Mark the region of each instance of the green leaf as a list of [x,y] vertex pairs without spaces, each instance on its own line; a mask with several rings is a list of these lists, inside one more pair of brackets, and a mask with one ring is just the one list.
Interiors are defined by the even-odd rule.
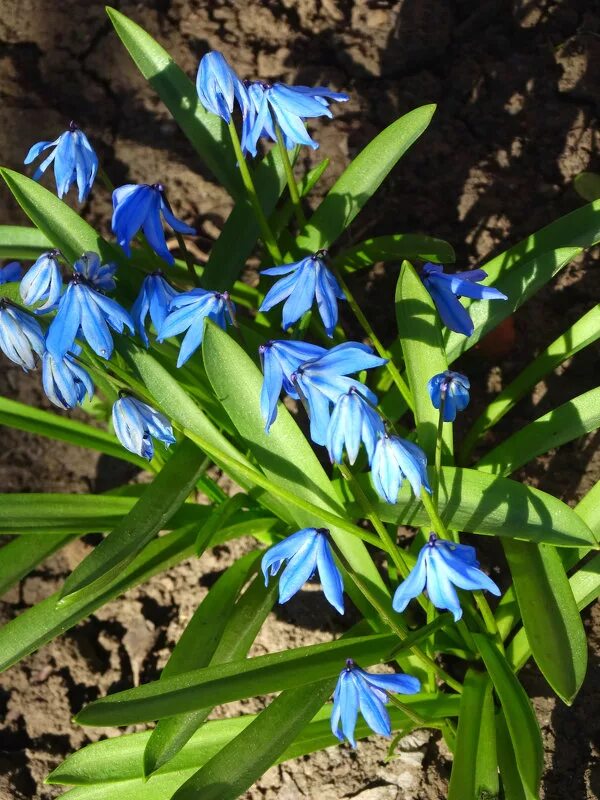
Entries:
[[480,436],[506,415],[540,380],[565,361],[600,337],[600,305],[596,305],[536,357],[487,407],[468,432],[461,449],[460,462],[465,463]]
[[455,262],[455,254],[451,245],[443,240],[424,235],[414,234],[395,234],[368,239],[354,246],[339,253],[335,258],[333,263],[344,272],[351,273],[363,268],[370,267],[379,262],[423,260],[442,264]]
[[347,653],[351,652],[355,660],[366,667],[381,660],[398,641],[396,636],[384,634],[359,637],[303,647],[207,667],[162,679],[104,697],[87,705],[76,717],[77,724],[98,726],[123,725],[169,717],[189,711],[313,683],[338,675]]
[[74,445],[98,451],[105,454],[134,464],[143,469],[148,469],[148,461],[126,450],[115,437],[105,431],[66,416],[63,416],[6,398],[0,396],[0,424],[26,431],[57,440],[64,441]]
[[35,535],[24,537],[19,537],[3,545],[0,549],[0,597],[12,586],[28,574],[48,557],[66,544],[71,539],[70,535],[59,534]]
[[578,396],[539,418],[511,436],[480,459],[477,465],[478,470],[498,475],[509,475],[521,466],[539,455],[597,429],[600,425],[600,388],[596,388]]
[[518,740],[512,740],[504,715],[500,709],[496,715],[496,735],[498,758],[504,800],[539,800],[539,795],[532,795],[522,781],[517,764],[514,745],[518,743]]
[[573,183],[576,191],[584,200],[591,201],[600,200],[600,175],[590,172],[583,172],[575,176]]
[[503,544],[510,569],[526,633],[535,661],[551,687],[566,704],[570,705],[582,684],[587,669],[587,644],[586,635],[566,572],[555,548],[544,545],[537,546],[530,543],[505,540]]
[[375,137],[353,160],[333,186],[312,216],[296,241],[296,248],[311,253],[323,248],[329,248],[333,243],[350,224],[365,204],[375,193],[390,171],[401,157],[428,127],[436,107],[432,105],[426,105],[412,111],[400,118]]
[[518,770],[524,785],[533,797],[537,797],[543,768],[543,747],[539,725],[528,697],[517,678],[513,673],[506,659],[499,651],[496,646],[486,635],[473,633],[473,636],[502,706],[511,740],[515,743],[515,756]]
[[18,226],[0,225],[0,259],[7,259],[30,260],[37,259],[41,253],[52,248],[52,242],[39,231],[35,228],[23,226]]
[[[410,263],[405,261],[402,266],[396,289],[395,303],[398,331],[403,351],[409,385],[414,402],[414,411],[417,428],[417,441],[428,457],[429,463],[433,463],[435,452],[439,412],[432,404],[427,387],[430,378],[448,369],[439,322],[433,301],[416,272]],[[453,445],[452,426],[446,425],[444,432],[444,442],[448,452],[452,453]]]
[[104,585],[112,580],[116,572],[123,569],[159,531],[163,530],[172,516],[182,505],[193,489],[197,479],[207,466],[207,458],[190,440],[185,440],[176,446],[173,454],[128,514],[102,542],[77,566],[66,580],[60,598],[67,598],[84,590],[89,591],[94,583]]
[[482,800],[482,798],[496,798],[499,792],[494,711],[491,682],[486,674],[469,669],[464,680],[462,693],[455,750],[449,787],[448,800]]
[[106,11],[117,33],[139,70],[159,96],[200,157],[216,178],[234,197],[241,193],[242,188],[229,138],[227,127],[220,117],[204,110],[199,101],[195,86],[164,49],[142,28],[122,13],[108,6]]

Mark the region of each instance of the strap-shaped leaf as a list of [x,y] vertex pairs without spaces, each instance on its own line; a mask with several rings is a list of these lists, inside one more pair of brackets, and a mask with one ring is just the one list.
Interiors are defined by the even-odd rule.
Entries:
[[43,252],[52,248],[52,243],[47,237],[35,228],[23,226],[18,226],[0,225],[0,258],[5,259],[14,259],[31,260],[36,259]]
[[515,757],[519,773],[523,782],[532,797],[537,797],[542,773],[544,752],[539,725],[527,694],[512,671],[504,655],[500,653],[496,646],[485,634],[472,634],[501,703],[511,740],[515,743]]
[[242,187],[225,123],[219,117],[204,110],[199,101],[195,86],[164,49],[142,28],[116,9],[107,7],[107,13],[118,35],[140,71],[160,97],[202,160],[223,186],[234,196],[240,195]]
[[339,253],[334,260],[334,264],[344,272],[351,273],[363,268],[371,267],[374,263],[379,262],[423,260],[442,264],[455,262],[455,254],[451,245],[447,242],[437,238],[419,234],[396,234],[368,239]]
[[12,586],[28,574],[35,567],[42,562],[49,556],[65,545],[71,539],[70,535],[61,534],[35,535],[25,537],[18,537],[0,547],[0,597]]
[[479,800],[486,797],[495,798],[499,792],[494,711],[491,682],[487,674],[468,669],[463,685],[456,742],[448,795],[448,800]]
[[539,795],[533,795],[524,784],[519,772],[514,748],[518,746],[518,740],[512,740],[504,715],[501,709],[496,713],[496,735],[498,759],[504,800],[539,800]]

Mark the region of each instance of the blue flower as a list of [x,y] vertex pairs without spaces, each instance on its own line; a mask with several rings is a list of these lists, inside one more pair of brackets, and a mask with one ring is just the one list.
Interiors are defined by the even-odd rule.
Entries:
[[149,347],[149,341],[145,327],[146,318],[149,314],[155,329],[158,332],[162,326],[168,313],[170,303],[177,294],[164,277],[162,271],[158,270],[145,278],[137,298],[132,308],[131,313],[136,328],[145,345]]
[[305,124],[305,119],[323,116],[332,117],[332,113],[329,108],[329,101],[345,102],[349,99],[348,95],[331,91],[324,87],[291,86],[279,83],[272,84],[257,81],[246,83],[248,90],[249,108],[244,120],[242,146],[244,151],[256,156],[258,139],[263,135],[276,142],[276,125],[280,128],[286,148],[291,149],[296,145],[309,145],[315,150],[319,145],[309,136]]
[[20,280],[22,275],[22,269],[20,263],[15,261],[6,264],[4,267],[0,268],[0,285]]
[[98,167],[98,158],[85,135],[74,122],[71,122],[68,131],[63,132],[55,141],[41,141],[31,147],[24,161],[28,165],[37,158],[41,153],[49,148],[54,147],[52,151],[38,167],[32,177],[38,181],[53,160],[58,197],[62,198],[68,191],[71,185],[76,182],[79,190],[78,199],[80,204],[87,198],[95,179]]
[[319,358],[300,365],[290,377],[290,381],[294,386],[307,408],[310,419],[310,429],[311,437],[315,443],[325,445],[327,440],[327,431],[330,419],[330,407],[341,395],[346,393],[352,388],[364,396],[371,405],[375,406],[378,400],[375,394],[362,383],[346,376],[351,373],[380,366],[386,363],[386,359],[376,356],[368,346],[354,342],[346,342],[331,349]]
[[321,251],[294,263],[268,268],[260,272],[265,275],[285,275],[289,276],[276,282],[267,293],[259,310],[266,312],[285,299],[282,314],[282,326],[285,331],[305,314],[311,307],[315,298],[327,335],[331,337],[338,320],[337,299],[345,300],[345,296],[333,274],[325,265],[324,259],[327,251]]
[[122,445],[129,451],[149,460],[153,459],[154,451],[154,445],[152,438],[162,442],[167,446],[175,443],[172,427],[167,418],[147,404],[130,396],[122,396],[113,404],[112,417],[115,432]]
[[478,282],[486,278],[488,274],[483,270],[479,269],[460,272],[453,274],[445,274],[441,265],[426,263],[422,269],[421,274],[422,281],[433,299],[439,314],[444,324],[453,331],[469,336],[473,333],[474,325],[467,311],[458,299],[462,296],[478,300],[507,300],[507,296],[493,287],[478,285]]
[[443,400],[444,405],[443,416],[445,422],[451,422],[455,420],[458,411],[464,410],[468,405],[470,398],[469,393],[470,383],[467,377],[459,373],[448,370],[431,378],[428,383],[428,390],[434,408],[439,409]]
[[430,600],[436,608],[449,610],[453,613],[455,622],[462,618],[462,611],[455,587],[465,590],[473,590],[486,589],[498,597],[501,593],[495,583],[480,569],[476,556],[475,548],[440,539],[432,533],[427,544],[421,549],[416,564],[407,577],[398,587],[393,597],[393,607],[395,611],[402,612],[410,601],[426,589]]
[[407,478],[415,495],[419,497],[422,486],[431,493],[427,473],[427,459],[422,449],[415,444],[399,437],[386,434],[378,439],[371,465],[372,482],[379,496],[385,501],[392,504],[396,503],[399,490],[404,479]]
[[215,50],[204,55],[200,62],[196,80],[196,88],[200,101],[206,110],[221,117],[226,123],[230,121],[236,99],[245,117],[248,110],[249,102],[247,89],[221,53]]
[[127,327],[134,334],[133,323],[128,313],[114,300],[105,296],[91,287],[82,272],[76,271],[59,302],[57,313],[50,326],[46,340],[46,347],[56,359],[60,359],[73,348],[73,344],[76,338],[84,338],[96,354],[105,359],[110,359],[114,346],[110,328],[120,333]]
[[100,257],[96,252],[88,251],[81,256],[74,264],[74,271],[83,276],[91,287],[97,290],[104,291],[114,291],[116,284],[114,277],[117,267],[116,263],[110,263],[102,266]]
[[301,588],[314,574],[317,569],[326,599],[339,613],[344,614],[343,589],[342,577],[335,563],[327,537],[329,531],[325,529],[306,528],[296,532],[267,550],[262,559],[261,564],[266,586],[270,577],[277,574],[283,562],[288,561],[279,581],[279,602],[284,603],[297,593]]
[[301,364],[310,360],[316,359],[328,352],[325,348],[301,341],[287,340],[271,340],[259,347],[259,353],[264,376],[260,399],[261,411],[265,424],[265,429],[267,433],[277,416],[277,404],[282,388],[287,394],[295,399],[300,399],[291,381],[290,377]]
[[357,747],[354,734],[359,709],[368,725],[374,732],[387,737],[391,736],[391,726],[389,716],[385,707],[389,693],[415,694],[420,691],[421,685],[419,679],[406,674],[375,674],[367,672],[356,665],[352,659],[347,659],[345,668],[341,672],[334,692],[331,719],[331,731],[342,742],[346,737],[353,747]]
[[38,321],[28,313],[15,307],[6,299],[0,297],[0,349],[11,361],[20,366],[26,371],[36,369],[35,354],[41,357],[44,352],[44,337]]
[[327,431],[327,447],[332,463],[342,463],[344,446],[345,446],[350,464],[354,464],[362,441],[365,447],[370,465],[372,461],[376,444],[380,436],[384,434],[384,425],[380,416],[354,387],[350,387],[349,391],[339,396],[334,406]]
[[82,403],[86,396],[91,399],[94,393],[94,386],[91,378],[87,371],[74,359],[72,355],[78,355],[81,349],[76,344],[71,353],[67,354],[61,358],[55,358],[48,350],[44,353],[42,363],[42,382],[44,391],[49,400],[55,405],[65,410],[76,406]]
[[58,260],[59,250],[53,250],[42,254],[23,277],[19,289],[22,300],[27,305],[32,305],[46,299],[45,304],[37,309],[35,313],[44,313],[55,308],[60,298],[62,287],[62,279],[61,270]]
[[236,310],[229,298],[228,292],[221,293],[197,288],[178,295],[172,299],[169,308],[169,312],[158,332],[158,341],[161,342],[170,337],[187,331],[181,345],[177,363],[177,367],[181,367],[202,343],[204,330],[205,319],[211,319],[224,330],[228,322],[233,323],[232,313]]
[[177,233],[195,234],[195,230],[175,217],[165,197],[164,187],[159,183],[151,185],[143,184],[128,184],[115,189],[113,193],[113,205],[112,228],[120,244],[127,256],[131,256],[130,243],[141,228],[151,248],[169,264],[174,264],[174,259],[167,247],[160,214]]

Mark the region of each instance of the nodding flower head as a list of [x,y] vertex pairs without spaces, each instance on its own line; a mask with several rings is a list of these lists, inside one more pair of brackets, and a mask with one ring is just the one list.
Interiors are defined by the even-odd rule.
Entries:
[[230,122],[236,100],[244,118],[249,110],[249,100],[246,84],[242,82],[223,55],[217,51],[213,51],[204,55],[200,62],[196,80],[196,88],[201,103],[206,110],[221,117],[226,123]]
[[422,486],[429,492],[431,491],[428,480],[427,471],[427,458],[422,449],[415,444],[399,437],[386,434],[379,438],[375,448],[371,466],[371,475],[374,487],[381,498],[385,501],[392,504],[397,502],[399,490],[405,478],[408,480],[416,497],[420,495]]
[[16,261],[7,263],[4,267],[0,267],[0,285],[18,281],[22,278],[22,269],[20,263]]
[[62,291],[62,278],[61,269],[58,259],[60,255],[59,250],[52,250],[41,254],[22,279],[19,289],[22,300],[25,304],[31,306],[43,300],[47,301],[34,313],[44,313],[54,309],[57,305]]
[[168,314],[170,303],[178,294],[165,278],[162,271],[158,270],[145,277],[136,300],[131,310],[131,315],[138,333],[147,348],[149,344],[149,339],[146,330],[146,320],[149,315],[156,332],[160,330]]
[[14,363],[22,367],[24,371],[36,369],[36,355],[41,357],[44,351],[44,337],[38,321],[28,313],[14,306],[6,298],[0,297],[0,350]]
[[448,370],[446,372],[435,375],[428,381],[428,390],[432,404],[436,409],[440,409],[443,403],[443,416],[445,423],[454,421],[458,412],[466,408],[470,399],[469,391],[470,383],[467,377],[459,373]]
[[146,459],[151,460],[154,454],[154,446],[153,439],[163,442],[167,448],[176,441],[173,435],[172,427],[168,419],[149,405],[123,392],[113,406],[112,416],[115,432],[122,445],[128,450]]
[[48,149],[53,148],[51,153],[43,160],[34,173],[33,180],[39,180],[50,164],[54,161],[54,171],[58,197],[62,198],[69,190],[70,186],[75,182],[78,187],[78,199],[81,204],[87,197],[93,185],[98,169],[98,158],[85,134],[72,120],[68,130],[64,132],[54,141],[41,141],[32,146],[24,160],[25,165],[31,163],[43,152]]

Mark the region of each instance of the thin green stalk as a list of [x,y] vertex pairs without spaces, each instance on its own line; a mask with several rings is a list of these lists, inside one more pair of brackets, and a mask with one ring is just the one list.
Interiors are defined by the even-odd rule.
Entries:
[[452,538],[449,533],[438,512],[436,505],[434,505],[433,498],[423,486],[421,489],[421,499],[430,520],[433,529],[435,533],[439,538],[448,539]]
[[175,231],[175,234],[179,247],[183,254],[187,269],[193,284],[197,288],[199,285],[199,279],[195,268],[193,259],[186,246],[185,241],[181,233]]
[[504,652],[504,645],[502,639],[496,620],[484,595],[482,590],[474,590],[473,593],[474,598],[485,624],[488,633],[492,635],[501,651]]
[[441,464],[443,440],[445,397],[445,390],[442,389],[441,394],[435,451],[435,474],[433,492],[433,502],[437,510],[439,507],[439,487],[441,475]]
[[97,176],[102,184],[103,184],[108,191],[112,194],[115,188],[114,185],[110,179],[104,168],[100,166],[98,169]]
[[261,237],[274,263],[278,265],[283,263],[282,255],[268,222],[261,205],[249,170],[242,151],[240,141],[232,118],[229,124],[229,129],[232,143],[240,171],[240,174],[246,191],[247,197],[253,209],[261,232]]
[[276,125],[276,133],[277,141],[283,164],[290,196],[294,211],[298,224],[301,228],[305,225],[306,219],[301,205],[301,201],[293,171],[292,165],[290,161],[288,151],[285,145],[279,125]]
[[387,696],[390,703],[399,709],[410,719],[417,725],[421,727],[425,727],[429,726],[429,722],[419,715],[406,704],[402,703],[399,699],[387,691]]
[[414,410],[414,404],[410,390],[393,361],[391,354],[382,344],[355,299],[342,275],[340,269],[333,267],[334,271],[339,284],[345,295],[347,301],[356,318],[375,348],[380,357],[387,359],[386,368],[408,406],[410,410]]

